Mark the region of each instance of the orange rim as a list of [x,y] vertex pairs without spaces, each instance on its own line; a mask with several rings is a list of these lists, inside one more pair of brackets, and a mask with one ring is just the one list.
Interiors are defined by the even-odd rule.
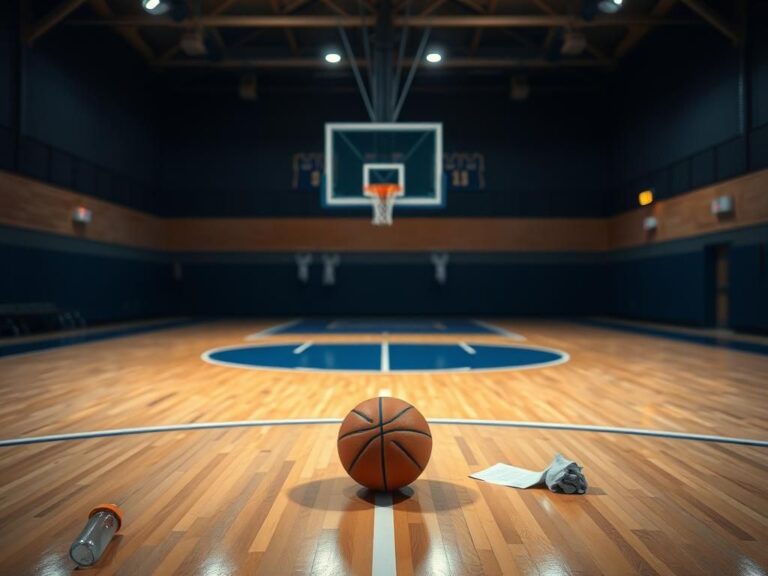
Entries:
[[366,187],[366,191],[382,198],[396,194],[402,190],[400,186],[396,184],[371,184]]
[[99,512],[104,511],[108,512],[112,514],[116,517],[117,521],[117,527],[116,531],[119,531],[122,525],[123,521],[123,511],[118,505],[110,503],[105,503],[97,506],[91,510],[89,514],[89,518],[93,516]]

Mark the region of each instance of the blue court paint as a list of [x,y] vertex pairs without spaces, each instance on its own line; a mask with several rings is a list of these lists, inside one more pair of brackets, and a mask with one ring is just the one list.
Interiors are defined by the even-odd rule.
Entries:
[[333,344],[316,344],[306,349],[300,354],[293,353],[303,343],[294,343],[286,345],[241,346],[210,352],[205,359],[210,361],[243,367],[269,367],[289,369],[336,370],[364,371],[369,370],[378,370],[380,365],[380,344],[370,344],[341,345]]
[[203,354],[202,358],[211,363],[249,369],[302,370],[368,372],[424,372],[513,370],[549,366],[565,362],[570,358],[567,354],[559,350],[530,346],[518,346],[471,344],[473,355],[457,344],[345,343],[322,344],[317,342],[298,355],[293,351],[303,343],[293,343],[279,345],[245,345],[214,349]]
[[579,323],[595,327],[621,331],[657,337],[710,346],[719,347],[746,352],[768,355],[768,345],[755,342],[734,340],[701,334],[695,334],[666,330],[662,327],[653,327],[627,324],[618,322],[614,323],[606,320],[590,320],[580,320]]
[[0,357],[23,354],[57,348],[140,334],[162,330],[183,327],[198,323],[199,320],[182,319],[137,326],[130,326],[108,330],[90,331],[84,331],[80,333],[71,333],[65,336],[57,336],[47,339],[18,343],[8,343],[0,346]]
[[470,319],[374,319],[362,319],[304,319],[270,330],[270,335],[281,334],[307,334],[314,333],[347,334],[373,333],[378,334],[492,334],[507,333],[491,325],[480,323]]

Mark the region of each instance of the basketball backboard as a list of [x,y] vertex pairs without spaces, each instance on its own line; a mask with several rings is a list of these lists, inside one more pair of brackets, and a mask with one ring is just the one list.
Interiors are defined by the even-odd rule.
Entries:
[[325,173],[322,191],[323,205],[329,207],[370,207],[373,201],[370,194],[365,194],[371,185],[388,184],[399,186],[399,193],[394,200],[395,206],[424,207],[441,207],[444,203],[442,123],[330,123],[325,125]]

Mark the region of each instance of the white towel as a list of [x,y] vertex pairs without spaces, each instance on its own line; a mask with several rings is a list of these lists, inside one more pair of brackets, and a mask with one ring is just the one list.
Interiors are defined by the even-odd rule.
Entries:
[[518,488],[528,488],[543,483],[553,492],[571,494],[584,494],[588,487],[586,478],[582,472],[582,468],[574,461],[567,459],[560,454],[556,454],[549,466],[542,471],[534,471],[516,467],[501,463],[496,464],[485,470],[471,474],[470,477],[491,483]]

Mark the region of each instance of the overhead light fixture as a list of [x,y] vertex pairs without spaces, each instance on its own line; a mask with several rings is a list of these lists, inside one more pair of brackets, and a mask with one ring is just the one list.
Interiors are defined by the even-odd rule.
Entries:
[[258,99],[258,85],[256,76],[252,74],[245,74],[240,79],[238,92],[241,100],[253,102]]
[[438,52],[431,52],[426,55],[426,60],[431,63],[437,63],[441,62],[442,58],[442,55]]
[[180,40],[179,45],[183,53],[191,57],[197,57],[204,56],[208,53],[204,36],[202,30],[194,30],[183,34]]
[[563,42],[561,49],[561,54],[574,56],[582,53],[586,47],[586,39],[583,33],[579,31],[568,30],[564,33]]
[[168,1],[164,0],[142,0],[142,6],[145,11],[151,14],[156,15],[160,15],[166,13],[170,9],[170,5]]
[[530,91],[530,85],[527,76],[515,76],[510,79],[510,99],[514,101],[525,101],[529,97]]
[[613,14],[619,11],[623,3],[623,0],[599,0],[598,5],[599,10],[605,13]]
[[324,57],[325,61],[332,64],[336,64],[340,62],[341,60],[341,55],[335,52],[328,52]]

